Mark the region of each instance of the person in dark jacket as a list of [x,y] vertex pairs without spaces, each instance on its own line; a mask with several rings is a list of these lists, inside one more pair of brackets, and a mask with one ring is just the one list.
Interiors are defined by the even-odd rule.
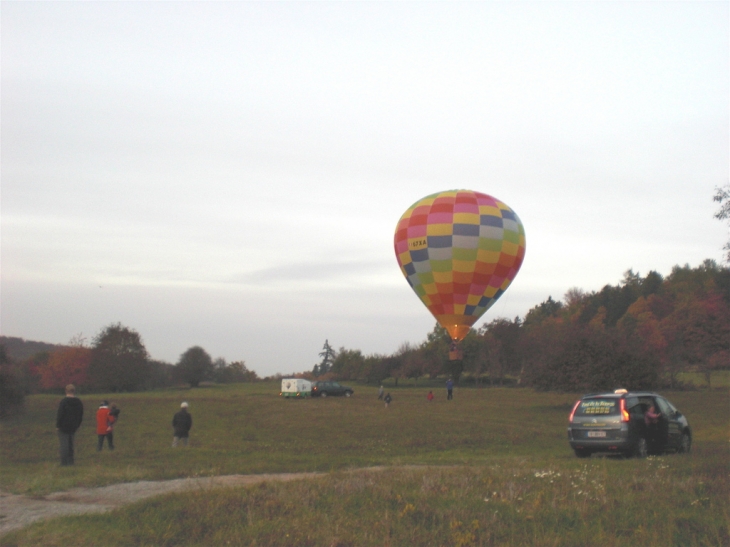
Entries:
[[80,399],[75,396],[75,386],[72,384],[68,384],[65,389],[66,396],[60,401],[56,417],[56,428],[58,433],[60,449],[60,458],[62,466],[74,465],[74,435],[81,424],[83,419],[83,405]]
[[177,446],[180,441],[182,440],[183,445],[187,446],[189,436],[189,432],[192,426],[192,416],[188,412],[188,403],[184,401],[181,405],[181,410],[176,413],[173,418],[172,423],[174,430],[174,436],[172,446],[173,448]]

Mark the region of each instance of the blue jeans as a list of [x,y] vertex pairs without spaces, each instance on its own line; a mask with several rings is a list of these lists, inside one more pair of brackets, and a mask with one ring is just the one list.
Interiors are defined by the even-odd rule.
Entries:
[[186,446],[188,445],[188,436],[184,436],[178,437],[179,436],[174,436],[173,440],[172,447],[177,447],[179,442],[182,442],[183,445]]
[[74,433],[65,433],[59,430],[58,432],[60,451],[60,458],[62,466],[74,465]]

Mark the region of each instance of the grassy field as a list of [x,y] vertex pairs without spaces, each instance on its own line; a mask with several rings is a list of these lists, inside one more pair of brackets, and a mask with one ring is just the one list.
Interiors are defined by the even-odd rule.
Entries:
[[[701,388],[707,388],[708,386],[706,377],[703,373],[697,372],[686,372],[677,374],[678,381]],[[713,389],[720,388],[725,389],[730,388],[730,370],[716,370],[711,373],[711,381]]]
[[[209,492],[193,492],[142,502],[106,515],[61,518],[3,536],[0,545],[311,545],[315,546],[404,545],[622,545],[629,544],[690,546],[729,545],[730,404],[726,390],[665,393],[689,418],[695,434],[692,455],[672,455],[642,460],[610,458],[576,459],[568,447],[565,430],[568,413],[578,394],[537,393],[520,388],[456,389],[454,401],[446,401],[443,388],[432,403],[425,401],[426,388],[390,389],[394,401],[387,410],[376,398],[376,388],[357,386],[355,397],[287,401],[278,397],[278,385],[263,383],[111,396],[123,411],[116,433],[117,451],[96,453],[93,414],[102,396],[82,396],[88,416],[77,438],[77,466],[59,468],[53,423],[58,397],[31,396],[24,415],[0,425],[0,489],[38,495],[75,486],[95,486],[127,481],[241,473],[327,471],[325,478]],[[171,449],[171,418],[182,400],[188,400],[194,421],[189,448]],[[388,466],[385,470],[367,470],[374,466]]]

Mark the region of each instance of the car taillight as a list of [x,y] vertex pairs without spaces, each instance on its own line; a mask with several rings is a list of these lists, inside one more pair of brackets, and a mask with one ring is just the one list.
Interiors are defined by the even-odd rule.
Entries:
[[625,399],[620,399],[620,403],[621,419],[622,422],[629,422],[629,413],[626,409],[626,406]]
[[572,423],[574,415],[577,409],[577,408],[581,401],[579,399],[574,405],[570,414],[569,418],[569,422],[571,422]]

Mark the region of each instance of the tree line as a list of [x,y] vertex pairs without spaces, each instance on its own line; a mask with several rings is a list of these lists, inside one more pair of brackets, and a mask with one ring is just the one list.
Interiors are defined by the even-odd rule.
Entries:
[[[691,371],[705,373],[709,385],[714,370],[730,369],[730,270],[708,259],[697,268],[675,266],[666,278],[652,270],[645,276],[627,270],[621,282],[589,293],[577,288],[570,289],[560,301],[551,297],[529,310],[524,318],[497,318],[477,329],[472,329],[461,343],[462,359],[449,360],[450,337],[438,323],[420,344],[403,343],[392,355],[364,355],[360,350],[341,348],[336,352],[327,340],[320,354],[321,360],[312,370],[293,374],[301,377],[379,383],[388,378],[415,379],[448,376],[459,382],[481,384],[516,384],[541,390],[596,391],[620,386],[632,389],[679,388],[678,373]],[[60,392],[68,382],[88,391],[114,392],[156,389],[184,383],[194,387],[207,380],[220,383],[251,382],[260,378],[241,361],[229,363],[221,358],[215,360],[199,345],[186,350],[175,365],[150,359],[139,333],[118,323],[105,327],[88,346],[79,335],[68,344],[15,362],[0,344],[0,416],[21,404],[24,394],[46,391]]]
[[91,346],[80,335],[75,337],[66,346],[41,345],[52,349],[40,351],[22,360],[14,360],[9,356],[5,346],[0,343],[0,416],[9,415],[22,404],[24,395],[39,392],[61,392],[69,382],[86,391],[111,392],[128,392],[157,389],[183,384],[195,387],[206,381],[221,383],[252,382],[259,379],[255,372],[247,368],[244,361],[226,362],[224,358],[213,359],[203,348],[195,345],[184,352],[176,364],[151,359],[138,332],[117,322],[106,327],[93,339]]
[[497,318],[477,329],[472,329],[460,345],[462,359],[449,360],[450,337],[438,323],[421,344],[403,344],[395,353],[388,355],[363,355],[360,350],[341,348],[334,353],[327,340],[321,354],[323,361],[301,376],[378,383],[388,378],[405,379],[434,378],[448,376],[463,383],[517,384],[541,390],[593,391],[623,387],[634,389],[678,388],[678,373],[691,371],[704,373],[709,385],[712,371],[730,368],[730,270],[708,260],[696,268],[675,266],[666,278],[653,270],[643,277],[629,269],[620,282],[589,293],[577,288],[569,289],[561,302],[551,297],[531,309],[524,318]]

